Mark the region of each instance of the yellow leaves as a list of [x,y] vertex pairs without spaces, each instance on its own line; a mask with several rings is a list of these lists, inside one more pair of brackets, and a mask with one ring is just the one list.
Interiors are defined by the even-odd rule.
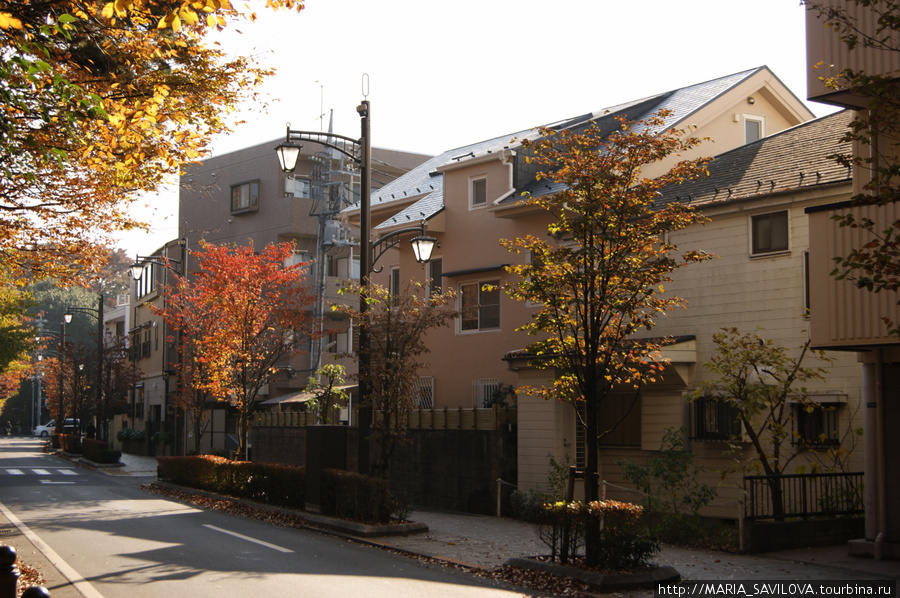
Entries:
[[4,12],[0,12],[0,29],[22,29],[23,27],[22,21],[14,17],[9,13]]
[[114,0],[116,1],[105,4],[101,12],[102,17],[108,20],[112,20],[114,17],[123,18],[128,15],[128,11],[133,7],[133,0]]

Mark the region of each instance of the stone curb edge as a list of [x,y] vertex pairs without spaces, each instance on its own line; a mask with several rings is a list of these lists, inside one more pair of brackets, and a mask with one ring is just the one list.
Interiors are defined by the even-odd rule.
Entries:
[[514,557],[507,560],[506,564],[515,567],[548,573],[555,576],[571,578],[590,585],[595,589],[603,591],[646,588],[658,583],[673,582],[681,579],[681,575],[673,567],[665,565],[654,567],[645,571],[630,573],[602,573],[589,571],[556,563],[549,563],[527,558]]

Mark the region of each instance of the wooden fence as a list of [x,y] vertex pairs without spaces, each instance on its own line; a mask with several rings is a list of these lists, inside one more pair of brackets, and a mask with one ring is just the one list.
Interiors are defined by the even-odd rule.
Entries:
[[[406,418],[406,425],[412,429],[456,430],[498,430],[502,425],[517,424],[517,412],[515,408],[494,406],[490,408],[450,408],[425,410],[421,409],[408,412]],[[315,414],[310,412],[295,412],[273,413],[263,412],[255,415],[253,425],[263,427],[300,427],[316,425]],[[376,420],[381,416],[377,411],[374,416]]]

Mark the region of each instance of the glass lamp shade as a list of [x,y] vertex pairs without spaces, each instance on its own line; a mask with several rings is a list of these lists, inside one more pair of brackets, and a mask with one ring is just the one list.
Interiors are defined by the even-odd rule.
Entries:
[[415,258],[418,263],[426,263],[430,261],[433,250],[436,243],[436,238],[424,235],[420,235],[410,240],[415,256]]
[[71,323],[71,322],[73,318],[73,314],[68,312],[64,314],[63,318],[65,323],[67,324]]
[[288,141],[276,146],[276,153],[278,157],[281,170],[286,173],[292,173],[296,168],[302,146]]
[[140,279],[143,273],[144,266],[140,263],[136,262],[130,267],[131,277],[136,281]]

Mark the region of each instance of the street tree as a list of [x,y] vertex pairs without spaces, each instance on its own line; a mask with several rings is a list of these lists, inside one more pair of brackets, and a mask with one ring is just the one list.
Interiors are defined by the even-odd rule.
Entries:
[[[368,400],[375,414],[373,426],[375,440],[379,447],[376,469],[380,477],[388,479],[390,461],[397,449],[407,441],[407,413],[416,406],[415,386],[419,370],[424,364],[424,356],[430,351],[425,339],[429,330],[449,325],[459,312],[453,307],[455,292],[429,293],[426,284],[410,280],[397,295],[381,285],[371,284],[365,288],[367,310],[360,314],[358,302],[353,305],[335,305],[333,309],[367,329],[369,337],[369,367],[371,395]],[[344,294],[358,297],[362,289],[356,284],[351,284],[340,291]],[[358,352],[352,356],[358,363],[360,356]]]
[[[314,298],[305,284],[306,263],[284,266],[294,252],[291,243],[270,244],[257,254],[253,245],[235,246],[201,243],[201,251],[191,254],[198,268],[187,280],[179,280],[173,288],[165,290],[165,303],[161,313],[182,338],[190,338],[194,331],[203,335],[190,339],[189,352],[185,356],[198,363],[188,366],[178,364],[185,377],[217,400],[229,402],[239,413],[239,437],[238,458],[245,458],[252,413],[261,389],[276,372],[276,365],[300,352],[301,339],[311,336],[313,330],[311,308]],[[190,318],[204,318],[199,330],[191,328]],[[196,368],[208,368],[200,373]]]
[[[824,352],[812,350],[808,339],[798,351],[793,352],[755,333],[740,333],[737,328],[726,328],[713,336],[716,351],[710,361],[703,366],[716,377],[700,384],[692,398],[707,397],[722,401],[731,406],[740,425],[741,433],[730,439],[737,468],[745,474],[766,474],[775,518],[784,518],[784,504],[780,476],[786,472],[786,467],[801,453],[820,444],[825,439],[801,437],[794,424],[796,409],[811,410],[824,408],[811,399],[805,384],[810,381],[823,379],[825,371],[822,367],[807,367],[803,362],[810,356],[825,361]],[[754,456],[748,460],[742,446],[744,436],[753,445]],[[829,450],[839,450],[838,446]]]
[[337,364],[325,364],[318,369],[308,381],[306,391],[314,395],[313,403],[317,416],[317,421],[322,424],[335,424],[335,411],[340,408],[340,403],[348,401],[348,394],[344,386],[347,375],[344,366]]
[[[3,82],[0,107],[0,245],[6,265],[15,272],[69,279],[95,274],[115,233],[142,225],[130,215],[139,195],[156,191],[180,166],[202,156],[212,135],[230,130],[226,117],[244,100],[256,99],[255,87],[272,71],[259,66],[251,56],[232,57],[215,45],[214,32],[256,17],[249,9],[240,9],[226,0],[116,0],[112,2],[86,2],[82,0],[50,0],[43,2],[5,2],[0,5],[0,78]],[[266,8],[300,10],[303,4],[295,0],[267,0]]]
[[[863,70],[846,68],[836,75],[822,77],[823,83],[831,90],[849,93],[858,98],[865,109],[858,112],[842,139],[851,143],[858,149],[852,153],[832,156],[839,164],[854,168],[865,177],[860,192],[851,198],[855,205],[885,205],[900,200],[900,85],[894,76],[869,73]],[[837,278],[852,281],[857,287],[875,292],[900,290],[900,220],[884,223],[848,212],[836,217],[840,225],[858,230],[861,244],[846,255],[835,257],[836,267],[832,273]],[[805,0],[808,10],[815,11],[833,33],[839,36],[848,51],[859,49],[876,49],[896,56],[900,51],[900,3],[896,0],[852,0],[848,3],[862,7],[872,18],[862,22],[857,19],[857,11],[850,11],[839,3]],[[891,333],[900,336],[900,323],[885,319]]]
[[[500,241],[509,251],[531,255],[529,262],[507,268],[519,277],[506,288],[512,298],[540,305],[532,320],[519,329],[538,338],[526,348],[536,366],[557,372],[552,382],[540,388],[528,388],[524,391],[575,406],[579,424],[586,432],[585,500],[599,500],[598,442],[622,421],[600,421],[600,408],[617,390],[630,389],[635,401],[642,385],[657,378],[665,361],[658,354],[665,340],[636,337],[639,332],[652,330],[658,318],[673,309],[684,306],[686,301],[663,292],[674,270],[711,257],[699,251],[682,251],[669,240],[668,234],[705,220],[693,207],[676,202],[658,206],[657,199],[661,188],[703,175],[708,159],[682,160],[653,180],[643,174],[646,167],[694,148],[700,141],[687,130],[666,129],[665,120],[672,112],[662,111],[643,121],[618,120],[618,129],[603,131],[592,124],[582,131],[541,129],[541,137],[523,142],[529,161],[539,167],[538,180],[546,179],[563,187],[558,192],[523,199],[549,214],[548,236],[533,236]],[[599,560],[599,529],[586,530],[586,557],[591,566]]]

